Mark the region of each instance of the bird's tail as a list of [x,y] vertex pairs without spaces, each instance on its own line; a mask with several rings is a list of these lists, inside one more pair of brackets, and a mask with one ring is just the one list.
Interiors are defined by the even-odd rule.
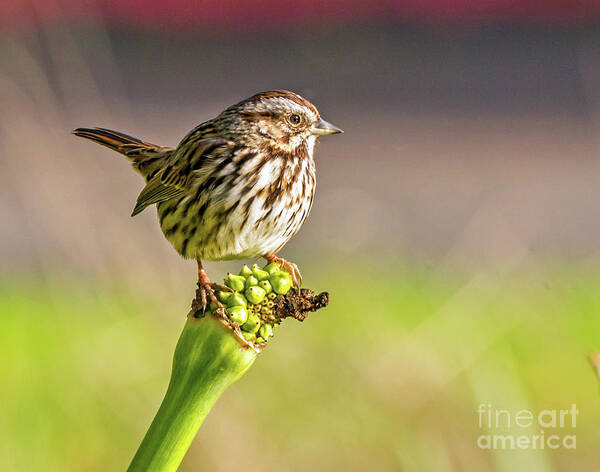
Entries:
[[142,141],[126,134],[103,128],[78,128],[72,132],[77,136],[82,137],[107,147],[126,156],[130,161],[135,169],[148,181],[163,165],[166,158],[173,150],[172,148],[160,146]]

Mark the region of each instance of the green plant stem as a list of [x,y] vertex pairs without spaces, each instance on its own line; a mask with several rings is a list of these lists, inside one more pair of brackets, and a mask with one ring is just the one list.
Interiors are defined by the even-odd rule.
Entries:
[[[197,318],[193,315],[199,312],[201,292],[197,291],[191,311],[175,349],[171,379],[164,399],[153,421],[129,467],[129,472],[165,472],[176,471],[201,425],[212,407],[224,390],[242,376],[253,363],[265,344],[259,345],[245,340],[238,325],[209,314]],[[327,306],[330,297],[326,292],[316,295],[309,289],[291,290],[285,295],[279,295],[274,302],[273,314],[275,323],[290,317],[303,321],[308,313]]]
[[175,350],[171,379],[164,399],[152,423],[130,465],[128,471],[154,471],[167,472],[177,470],[194,437],[213,405],[226,388],[240,378],[256,359],[258,352],[239,339],[228,326],[213,316],[207,315],[202,318],[188,317]]

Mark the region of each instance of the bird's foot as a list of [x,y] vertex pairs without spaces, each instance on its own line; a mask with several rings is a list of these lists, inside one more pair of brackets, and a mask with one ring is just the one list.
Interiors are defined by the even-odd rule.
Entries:
[[198,272],[198,287],[196,293],[196,298],[200,303],[200,308],[204,314],[209,303],[214,303],[217,307],[216,313],[217,311],[221,316],[225,316],[225,309],[222,303],[217,298],[214,291],[232,291],[229,287],[211,282],[208,276],[199,263]]
[[216,283],[210,283],[210,287],[214,290],[212,291],[217,291],[234,292],[234,290],[229,287],[228,286]]
[[302,276],[298,267],[296,264],[279,257],[272,254],[269,254],[264,256],[268,263],[275,263],[280,265],[284,269],[289,272],[292,278],[293,283],[295,287],[300,288],[302,281]]

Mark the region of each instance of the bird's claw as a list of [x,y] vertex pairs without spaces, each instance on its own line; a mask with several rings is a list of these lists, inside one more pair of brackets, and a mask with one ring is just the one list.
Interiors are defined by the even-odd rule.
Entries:
[[211,282],[206,273],[203,269],[199,268],[199,274],[198,287],[196,297],[200,302],[200,307],[203,313],[205,313],[210,299],[210,303],[214,303],[218,308],[214,311],[225,317],[225,309],[222,303],[217,298],[215,294],[215,290],[224,291],[232,291],[229,287]]
[[215,291],[222,291],[229,292],[233,293],[234,291],[233,289],[225,285],[220,284],[216,283],[211,283],[210,285],[214,292]]
[[296,288],[300,288],[302,284],[302,276],[300,271],[297,265],[282,258],[272,255],[264,257],[270,263],[274,263],[278,264],[290,274],[292,278],[293,284]]
[[224,308],[221,302],[217,299],[215,295],[215,291],[211,283],[204,283],[198,282],[197,296],[200,300],[200,306],[203,313],[206,311],[207,306],[211,303],[215,303],[219,309]]

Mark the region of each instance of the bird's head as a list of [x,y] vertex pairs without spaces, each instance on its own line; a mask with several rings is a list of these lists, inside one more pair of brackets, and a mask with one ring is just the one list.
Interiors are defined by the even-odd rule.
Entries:
[[265,145],[270,146],[281,152],[293,152],[304,144],[311,155],[316,139],[321,136],[342,133],[342,130],[322,119],[316,107],[307,100],[291,91],[276,90],[257,94],[227,109],[223,114],[235,119],[237,129],[242,130],[245,139],[252,140],[257,145]]

